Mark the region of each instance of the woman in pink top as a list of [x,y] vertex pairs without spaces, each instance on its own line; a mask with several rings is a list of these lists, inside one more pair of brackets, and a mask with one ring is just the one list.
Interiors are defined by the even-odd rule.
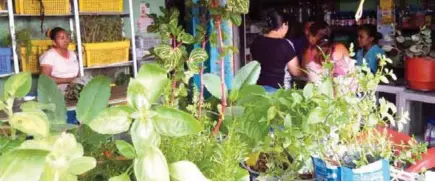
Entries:
[[54,29],[47,31],[47,35],[53,42],[53,47],[47,51],[40,57],[40,61],[41,73],[48,76],[57,83],[59,88],[63,91],[65,90],[67,85],[75,79],[78,75],[79,69],[79,65],[76,54],[72,51],[68,50],[68,47],[71,41],[68,33],[65,29],[58,27],[54,28]]
[[[309,44],[308,48],[304,54],[303,65],[307,73],[309,80],[313,82],[317,82],[321,78],[323,71],[322,66],[325,61],[334,61],[334,75],[342,75],[347,73],[350,62],[345,59],[349,53],[347,49],[343,44],[337,43],[333,43],[331,36],[331,31],[327,23],[323,22],[316,22],[310,26],[309,31],[308,38]],[[330,60],[325,60],[323,53],[326,55],[330,55]]]

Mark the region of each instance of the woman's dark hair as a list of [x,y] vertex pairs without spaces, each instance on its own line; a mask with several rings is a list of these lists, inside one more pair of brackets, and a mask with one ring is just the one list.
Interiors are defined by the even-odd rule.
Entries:
[[275,30],[279,29],[284,23],[288,23],[287,16],[285,16],[285,14],[276,10],[272,9],[273,10],[269,10],[266,15],[266,20],[268,31]]
[[[328,24],[326,22],[322,21],[316,21],[310,26],[309,31],[310,34],[318,38],[316,45],[317,46],[326,54],[331,54],[332,50],[333,42],[330,28]],[[321,63],[324,60],[322,52],[318,52],[314,57],[314,58],[317,63]]]
[[59,27],[55,27],[55,28],[47,30],[46,35],[48,37],[52,40],[55,40],[56,38],[56,36],[59,32],[66,31],[64,28]]
[[331,31],[328,24],[326,22],[322,21],[317,21],[311,25],[309,29],[309,31],[312,36],[316,36],[319,40],[316,44],[318,46],[324,47],[323,46],[331,45],[332,44],[332,40]]
[[382,40],[382,34],[377,31],[377,27],[374,25],[364,24],[366,25],[363,25],[359,27],[358,26],[358,31],[365,31],[369,37],[373,37],[374,42],[372,42],[376,44],[381,38]]

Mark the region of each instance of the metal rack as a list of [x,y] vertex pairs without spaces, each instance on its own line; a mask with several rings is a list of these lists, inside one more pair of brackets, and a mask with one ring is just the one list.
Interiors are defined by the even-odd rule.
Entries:
[[[72,0],[72,14],[68,15],[46,15],[52,17],[68,17],[69,19],[70,31],[75,32],[75,36],[77,41],[77,53],[78,55],[80,75],[83,76],[85,70],[110,67],[120,67],[129,66],[133,63],[133,74],[136,78],[138,67],[137,69],[138,62],[137,64],[136,52],[134,24],[133,7],[133,0],[128,0],[128,11],[121,13],[84,13],[80,13],[79,8],[78,0]],[[132,58],[129,62],[124,64],[108,65],[100,66],[96,67],[84,68],[83,63],[83,51],[80,28],[80,16],[88,16],[90,15],[102,15],[100,16],[109,15],[120,15],[123,17],[128,17],[129,19],[131,34],[130,43],[131,41],[131,52]],[[7,11],[0,12],[0,16],[2,15],[6,16],[6,12],[9,19],[9,29],[11,37],[12,42],[14,71],[13,74],[20,72],[18,58],[16,38],[15,31],[16,33],[15,24],[15,17],[37,17],[40,15],[18,15],[14,14],[13,0],[7,0]]]

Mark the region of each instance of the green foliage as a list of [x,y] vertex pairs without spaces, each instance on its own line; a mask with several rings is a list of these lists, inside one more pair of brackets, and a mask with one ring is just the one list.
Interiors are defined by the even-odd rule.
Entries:
[[169,171],[165,156],[163,154],[158,147],[151,145],[143,146],[142,153],[138,153],[138,157],[134,159],[134,169],[137,180],[142,181],[151,181],[160,180],[169,181]]
[[117,134],[128,131],[129,128],[131,123],[130,113],[122,109],[122,107],[113,107],[105,109],[104,109],[99,115],[88,124],[92,129],[98,133],[103,134]]
[[47,137],[49,133],[49,122],[48,118],[43,112],[39,111],[40,112],[37,111],[33,112],[24,112],[14,113],[10,119],[9,123],[10,123],[11,127],[19,130],[25,133],[32,135],[36,137]]
[[[192,116],[182,111],[162,106],[152,107],[159,104],[155,103],[162,95],[167,82],[168,81],[166,71],[156,64],[145,64],[139,71],[138,77],[130,81],[127,95],[128,101],[128,105],[124,106],[108,108],[100,114],[97,118],[93,119],[89,125],[92,129],[98,133],[105,134],[116,134],[130,130],[133,146],[121,141],[117,141],[117,149],[124,155],[129,158],[133,158],[133,169],[137,180],[169,180],[169,171],[166,159],[158,147],[159,145],[161,136],[172,136],[179,137],[198,133],[203,130],[202,124]],[[130,119],[134,119],[133,125],[130,127]]]
[[39,180],[39,176],[40,176],[44,168],[45,161],[48,154],[48,152],[43,150],[35,150],[21,149],[19,150],[15,150],[5,154],[0,157],[0,180],[5,181],[17,181],[22,180],[35,181]]
[[29,91],[30,91],[31,87],[31,73],[29,72],[21,72],[23,73],[16,74],[12,76],[8,79],[7,80],[4,87],[4,99],[7,99],[11,97],[15,97],[20,98],[26,96]]
[[[220,80],[219,76],[218,76],[214,74],[209,73],[204,75],[204,84],[208,91],[215,97],[219,99],[222,99],[222,94],[220,84]],[[224,92],[227,93],[227,87],[224,86]]]
[[191,115],[187,113],[180,111],[176,109],[163,107],[156,108],[156,116],[153,118],[155,127],[158,132],[163,135],[168,136],[178,137],[197,133],[203,131],[203,125]]
[[85,124],[89,123],[100,114],[107,105],[111,94],[110,85],[111,82],[109,78],[103,76],[99,76],[94,78],[85,86],[83,90],[80,94],[80,97],[77,104],[77,116],[78,120]]
[[84,16],[80,18],[81,35],[83,42],[88,43],[112,42],[117,41],[121,41],[124,39],[122,35],[123,31],[122,28],[124,27],[122,17],[118,16]]
[[233,10],[231,11],[236,12],[246,14],[249,12],[249,0],[231,0],[227,1],[228,5],[228,9]]
[[131,181],[129,175],[125,173],[122,174],[117,176],[115,176],[109,179],[109,181]]
[[244,66],[236,73],[233,83],[233,89],[239,89],[243,87],[249,85],[255,85],[259,77],[261,69],[259,63],[255,61],[253,61]]
[[126,142],[121,140],[117,140],[116,142],[116,146],[118,150],[121,154],[122,155],[125,157],[129,158],[130,159],[134,158],[136,156],[134,147],[130,144]]
[[62,124],[66,122],[66,106],[63,94],[62,94],[58,88],[56,83],[48,77],[45,75],[40,75],[39,79],[38,80],[38,85],[37,89],[38,89],[37,99],[39,103],[44,104],[52,104],[56,105],[54,111],[48,111],[46,110],[44,111],[47,115],[51,124]]
[[188,180],[196,180],[207,181],[207,180],[195,164],[189,161],[181,161],[173,163],[172,163],[169,168],[170,172],[171,180],[183,181]]

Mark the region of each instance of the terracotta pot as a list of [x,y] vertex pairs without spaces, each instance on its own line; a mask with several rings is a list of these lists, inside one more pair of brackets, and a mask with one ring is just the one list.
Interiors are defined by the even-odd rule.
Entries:
[[435,59],[433,58],[428,58],[417,57],[413,58],[406,58],[405,63],[405,77],[408,83],[408,87],[412,89],[423,91],[435,91]]

